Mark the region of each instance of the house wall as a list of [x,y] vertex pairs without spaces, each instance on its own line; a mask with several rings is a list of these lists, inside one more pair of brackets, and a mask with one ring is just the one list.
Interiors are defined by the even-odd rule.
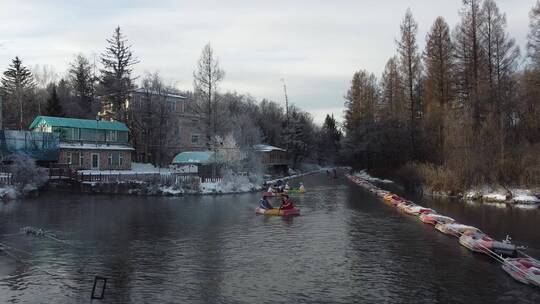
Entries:
[[287,153],[283,151],[278,150],[274,150],[272,151],[266,152],[262,152],[262,163],[265,165],[286,165],[288,164],[288,160]]
[[[81,149],[61,149],[58,163],[63,164],[68,164],[71,168],[76,169],[81,169],[88,170],[92,169],[91,166],[91,155],[95,153],[99,155],[99,170],[131,170],[131,151],[127,150],[103,150]],[[113,152],[117,152],[122,155],[122,164],[116,165],[109,165],[109,156]],[[81,154],[83,155],[83,162],[81,165],[76,157]],[[72,156],[72,160],[71,164],[69,164],[69,152]]]
[[[156,117],[156,113],[151,114],[150,109],[156,110],[159,105],[153,100],[144,94],[138,93],[133,95],[134,101],[131,111],[134,127],[131,134],[136,152],[134,152],[134,159],[140,162],[157,162],[160,158],[163,165],[170,164],[175,155],[181,152],[188,151],[197,151],[206,150],[207,140],[205,136],[206,132],[206,124],[203,118],[192,111],[189,105],[195,101],[181,98],[166,98],[169,113],[168,120],[161,130],[156,127],[152,130],[148,130],[147,125],[159,125]],[[163,145],[161,157],[158,154],[160,149],[158,138],[161,138]],[[198,136],[198,142],[192,142],[192,136]]]

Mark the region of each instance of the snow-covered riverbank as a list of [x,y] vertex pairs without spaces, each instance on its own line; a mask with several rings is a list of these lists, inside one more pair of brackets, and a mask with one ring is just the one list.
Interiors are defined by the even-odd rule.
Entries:
[[274,183],[278,180],[289,180],[299,178],[308,175],[318,173],[325,170],[331,170],[334,168],[320,168],[318,169],[281,177],[276,179],[263,182],[262,177],[253,175],[249,176],[229,174],[221,178],[213,179],[201,179],[195,176],[186,179],[182,178],[168,184],[164,184],[154,183],[150,181],[141,181],[131,180],[106,182],[82,182],[80,186],[80,190],[76,189],[73,190],[88,193],[125,194],[132,195],[161,196],[203,195],[235,194],[242,193],[256,192],[264,190],[267,185]]
[[[533,205],[540,204],[540,189],[535,190],[519,188],[507,188],[491,186],[483,186],[468,190],[463,194],[451,195],[447,193],[435,191],[431,189],[424,189],[423,194],[427,196],[444,197],[457,197],[467,201],[476,201],[492,203],[504,203],[520,205]],[[370,175],[364,170],[352,174],[370,182],[387,183],[394,183],[390,180],[377,178]]]
[[5,186],[0,188],[0,201],[6,201],[15,199],[18,197],[18,193],[17,192],[13,187],[9,186]]
[[464,199],[469,200],[479,200],[487,202],[505,202],[519,204],[535,204],[540,203],[540,200],[537,196],[532,190],[526,189],[512,188],[508,189],[485,186],[483,187],[467,191],[464,196]]

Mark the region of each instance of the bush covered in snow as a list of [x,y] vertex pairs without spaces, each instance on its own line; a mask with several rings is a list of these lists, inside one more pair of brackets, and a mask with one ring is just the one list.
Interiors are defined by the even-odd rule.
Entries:
[[46,169],[38,167],[33,159],[22,155],[15,155],[9,159],[11,163],[8,167],[8,171],[12,174],[12,181],[13,185],[17,191],[24,194],[33,190],[37,189],[45,184],[48,178],[48,175]]

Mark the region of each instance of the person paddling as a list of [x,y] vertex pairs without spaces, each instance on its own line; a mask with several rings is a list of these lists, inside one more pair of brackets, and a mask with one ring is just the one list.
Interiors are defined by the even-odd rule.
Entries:
[[284,195],[282,198],[280,209],[282,210],[293,209],[294,207],[294,206],[291,199],[290,199],[288,195]]
[[270,203],[267,198],[267,196],[263,196],[261,200],[260,201],[260,208],[266,210],[273,209],[273,207]]

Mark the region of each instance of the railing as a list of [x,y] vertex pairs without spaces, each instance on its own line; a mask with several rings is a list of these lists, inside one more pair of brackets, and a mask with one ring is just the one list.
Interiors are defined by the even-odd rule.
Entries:
[[164,173],[149,173],[114,172],[110,172],[106,171],[89,173],[81,172],[65,166],[66,167],[59,167],[49,168],[49,178],[52,180],[67,180],[80,182],[103,183],[134,182],[144,182],[162,185],[179,185],[187,182],[206,183],[216,183],[223,180],[219,177],[213,178],[196,176],[196,174],[170,172]]
[[12,175],[13,174],[9,173],[0,172],[0,186],[12,185]]
[[75,179],[80,182],[112,183],[125,182],[145,182],[162,185],[175,185],[182,184],[186,182],[211,183],[220,182],[223,178],[206,178],[191,174],[165,173],[108,173],[105,171],[102,173],[85,173],[79,172]]

